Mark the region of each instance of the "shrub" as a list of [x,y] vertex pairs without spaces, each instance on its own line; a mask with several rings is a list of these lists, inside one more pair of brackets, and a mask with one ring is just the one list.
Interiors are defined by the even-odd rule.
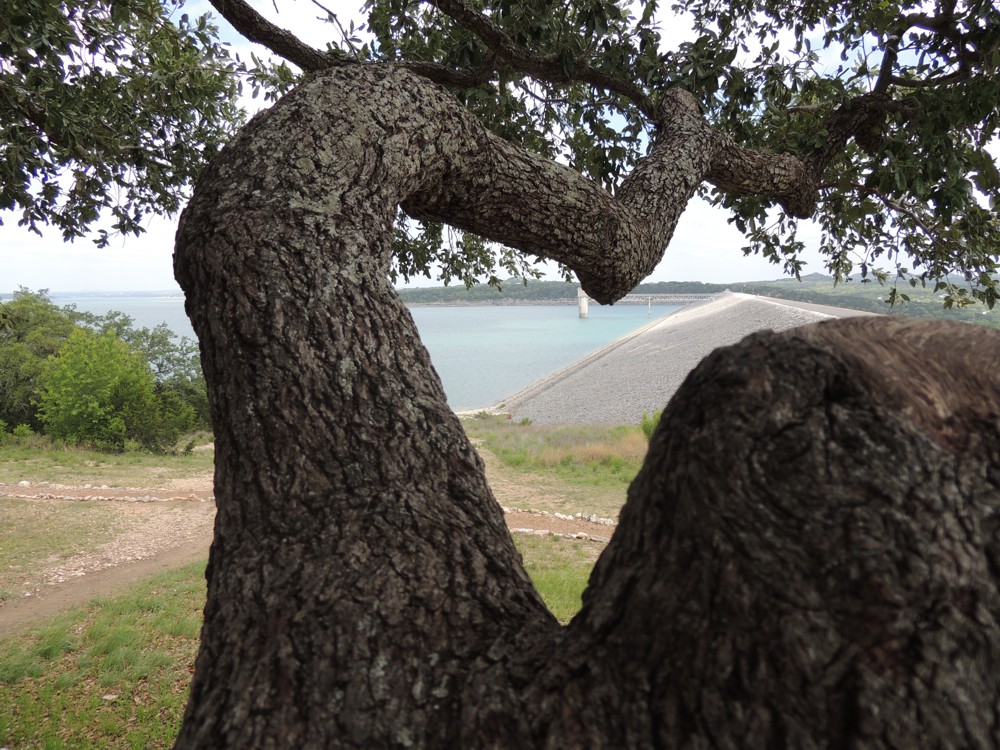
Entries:
[[28,424],[22,423],[14,427],[12,431],[13,436],[19,438],[30,438],[35,434]]
[[662,414],[662,410],[655,410],[651,416],[644,412],[641,423],[641,428],[648,443],[649,442],[659,423]]
[[49,436],[75,444],[87,442],[99,449],[120,452],[125,450],[126,440],[132,439],[149,449],[156,449],[172,436],[166,434],[152,374],[143,359],[114,335],[93,333],[78,328],[70,336],[57,355],[50,357],[39,379],[38,412]]

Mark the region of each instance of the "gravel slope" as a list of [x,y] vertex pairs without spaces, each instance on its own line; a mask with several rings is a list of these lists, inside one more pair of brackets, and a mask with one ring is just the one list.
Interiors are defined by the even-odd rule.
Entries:
[[716,348],[736,343],[751,333],[767,329],[779,331],[829,318],[867,314],[852,310],[775,300],[734,293],[725,293],[709,303],[685,308],[607,346],[506,399],[498,410],[512,414],[514,421],[528,418],[537,423],[614,424],[639,423],[644,412],[661,409],[700,360]]

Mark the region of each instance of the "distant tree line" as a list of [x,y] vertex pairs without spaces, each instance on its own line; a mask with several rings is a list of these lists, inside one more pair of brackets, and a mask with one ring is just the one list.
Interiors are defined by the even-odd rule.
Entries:
[[11,298],[0,302],[0,439],[9,432],[22,436],[40,433],[67,444],[84,445],[101,450],[120,452],[133,445],[151,451],[170,450],[182,434],[209,427],[208,401],[196,343],[186,338],[178,340],[164,323],[152,328],[136,328],[132,318],[116,310],[102,316],[76,310],[74,306],[57,307],[43,290],[36,293],[21,287]]
[[[898,285],[889,282],[884,284],[849,281],[835,284],[833,277],[816,273],[778,280],[720,284],[691,281],[648,282],[637,285],[631,294],[715,294],[727,291],[847,308],[875,313],[935,318],[968,322],[1000,328],[1000,314],[992,315],[984,305],[975,302],[970,295],[962,296],[931,284],[926,287],[904,281]],[[526,284],[520,279],[512,278],[502,283],[499,288],[485,285],[398,289],[402,301],[408,304],[497,304],[535,303],[540,304],[574,304],[579,284],[570,282],[529,280]],[[966,283],[963,278],[947,277],[943,283],[958,287]],[[950,306],[945,298],[949,294],[960,302]]]
[[[515,302],[560,303],[575,303],[579,284],[574,282],[528,280],[526,284],[522,279],[510,278],[496,286],[477,285],[467,288],[463,285],[435,287],[398,289],[402,301],[407,304],[509,304]],[[718,293],[729,289],[732,285],[695,282],[652,282],[638,285],[632,292],[638,294],[701,294]]]

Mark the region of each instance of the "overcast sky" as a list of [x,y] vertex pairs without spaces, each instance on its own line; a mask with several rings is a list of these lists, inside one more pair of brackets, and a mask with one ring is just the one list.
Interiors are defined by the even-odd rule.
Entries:
[[[46,288],[54,292],[91,291],[157,291],[178,289],[173,277],[171,254],[177,218],[153,218],[140,238],[116,239],[109,248],[99,250],[86,238],[64,245],[58,232],[49,228],[41,238],[17,225],[18,213],[0,211],[0,293],[7,293],[21,286],[34,290]],[[727,214],[695,199],[684,213],[668,250],[649,281],[692,280],[723,282],[771,279],[781,276],[781,268],[758,257],[744,257],[740,249],[745,243],[743,236],[727,223]],[[332,27],[315,21],[318,10],[309,0],[278,0],[279,14],[270,1],[251,0],[258,11],[317,47],[322,47]],[[804,257],[807,262],[805,272],[824,271],[822,260],[815,250],[820,233],[800,230],[800,238],[813,246]],[[661,18],[665,41],[671,44],[683,40],[689,27],[683,19]],[[353,14],[357,26],[362,23],[356,6],[341,0],[327,7],[343,10],[340,20],[346,24]],[[250,47],[219,18],[224,37],[249,53]],[[194,16],[212,10],[206,1],[188,2],[182,11]],[[440,283],[421,279],[416,282],[423,285]]]

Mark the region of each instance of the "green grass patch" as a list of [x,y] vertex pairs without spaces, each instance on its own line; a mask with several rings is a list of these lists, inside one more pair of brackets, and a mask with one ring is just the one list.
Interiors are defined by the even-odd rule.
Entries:
[[5,498],[0,501],[0,601],[22,595],[26,584],[39,572],[82,549],[90,549],[112,539],[119,528],[113,505],[94,501],[52,503]]
[[498,497],[505,506],[565,513],[595,513],[603,517],[616,518],[625,500],[628,487],[641,467],[649,445],[639,426],[565,425],[542,425],[513,423],[501,417],[484,414],[463,420],[464,429],[486,458],[495,457],[502,470],[490,477]]
[[581,596],[587,584],[591,571],[602,548],[592,543],[556,537],[536,537],[518,534],[514,536],[515,544],[522,555],[525,568],[546,604],[559,621],[566,624],[581,608]]
[[63,484],[107,484],[113,486],[147,486],[210,471],[213,465],[213,450],[195,450],[173,454],[154,454],[137,450],[120,454],[96,452],[47,442],[43,445],[25,445],[12,442],[0,445],[0,482],[13,483],[26,479],[35,483],[45,481]]
[[0,744],[14,748],[170,748],[180,725],[198,644],[202,608],[205,600],[204,562],[150,579],[119,598],[96,600],[89,608],[75,610],[23,634],[0,638]]
[[[93,748],[171,748],[182,718],[197,649],[205,597],[204,562],[148,580],[119,597],[95,600],[88,608],[72,610],[22,634],[0,637],[0,746],[14,748],[62,748],[82,750]],[[526,569],[552,612],[562,622],[568,622],[580,607],[580,598],[600,548],[593,544],[554,537],[518,537],[514,539],[525,561]]]
[[507,466],[533,472],[543,472],[570,482],[626,488],[640,468],[648,447],[647,440],[638,426],[562,425],[543,425],[512,423],[502,417],[479,416],[463,421],[468,436],[478,440]]

